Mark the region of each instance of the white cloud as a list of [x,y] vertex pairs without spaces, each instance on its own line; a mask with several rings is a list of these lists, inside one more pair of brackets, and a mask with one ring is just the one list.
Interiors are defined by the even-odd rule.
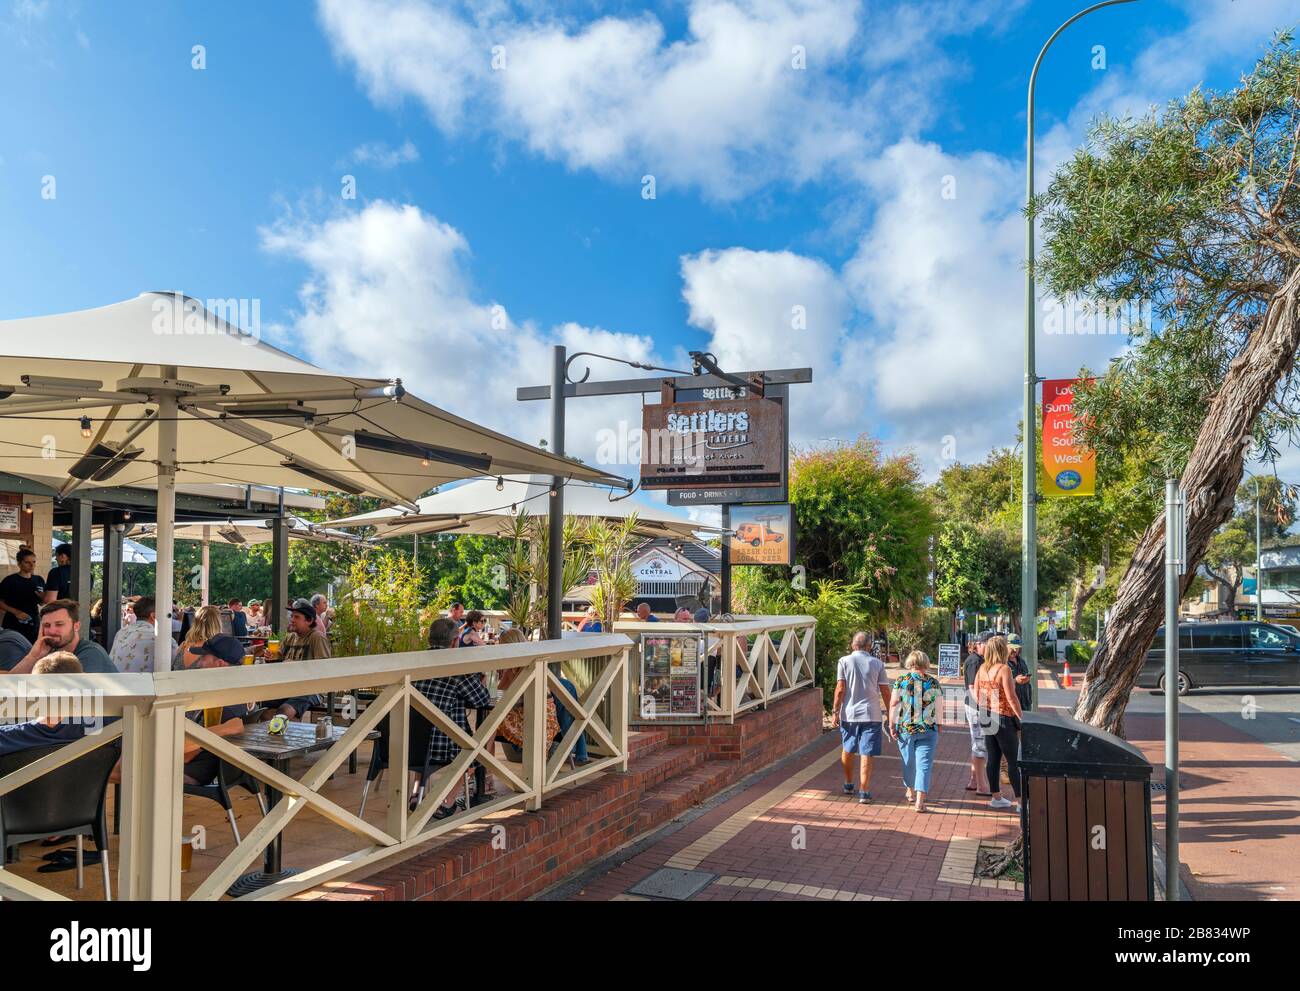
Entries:
[[722,251],[708,251],[682,258],[683,297],[689,306],[689,322],[710,334],[701,349],[713,353],[725,370],[736,371],[812,366],[814,370],[814,384],[792,387],[792,440],[803,444],[840,431],[855,437],[862,424],[862,383],[856,382],[846,364],[846,327],[852,313],[852,303],[838,275],[824,262],[787,251],[766,252],[733,247]]
[[[390,106],[414,97],[441,128],[454,135],[485,128],[573,169],[590,169],[617,182],[638,183],[643,174],[654,174],[661,190],[693,186],[715,199],[734,199],[773,181],[800,183],[843,170],[902,132],[913,133],[929,117],[931,96],[954,66],[935,56],[934,41],[946,34],[969,31],[1009,8],[989,0],[964,5],[961,18],[950,3],[927,4],[928,44],[923,48],[898,48],[892,39],[907,16],[905,6],[868,18],[861,0],[688,0],[686,30],[672,39],[655,15],[608,16],[582,23],[555,15],[523,19],[499,3],[471,14],[426,0],[318,0],[321,21],[338,57],[353,65],[372,100]],[[874,78],[845,81],[862,62],[878,68]]]
[[408,138],[399,148],[394,148],[383,142],[370,142],[357,147],[353,153],[353,160],[359,164],[372,165],[381,169],[391,169],[403,164],[419,161],[419,151]]
[[[264,249],[303,261],[309,272],[299,292],[300,310],[290,327],[271,330],[297,338],[298,351],[324,368],[382,377],[400,376],[415,394],[458,415],[533,443],[549,435],[549,406],[545,403],[516,401],[518,386],[550,383],[551,345],[564,343],[570,351],[589,350],[640,360],[654,358],[650,339],[567,323],[547,331],[530,322],[513,321],[503,305],[480,299],[468,271],[470,248],[461,232],[411,205],[399,205],[379,200],[356,212],[313,221],[289,216],[260,232]],[[586,399],[569,405],[568,453],[593,461],[597,447],[596,430],[622,418],[639,427],[639,396],[611,399]]]

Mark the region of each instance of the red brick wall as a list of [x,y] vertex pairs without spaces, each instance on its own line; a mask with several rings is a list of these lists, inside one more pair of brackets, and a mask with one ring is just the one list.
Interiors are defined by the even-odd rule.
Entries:
[[389,865],[366,879],[309,891],[299,897],[340,900],[486,900],[523,899],[544,890],[578,869],[678,815],[750,773],[797,751],[822,733],[822,701],[820,689],[808,687],[779,700],[764,711],[751,711],[732,724],[650,730],[640,750],[631,757],[629,771],[598,774],[551,798],[537,813],[521,810],[475,825],[443,846]]

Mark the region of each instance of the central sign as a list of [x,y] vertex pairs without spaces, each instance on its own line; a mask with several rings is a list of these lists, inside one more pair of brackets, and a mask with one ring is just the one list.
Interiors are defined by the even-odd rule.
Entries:
[[666,403],[644,406],[641,470],[642,489],[730,488],[739,487],[780,487],[784,484],[785,444],[784,405],[771,400],[746,398]]

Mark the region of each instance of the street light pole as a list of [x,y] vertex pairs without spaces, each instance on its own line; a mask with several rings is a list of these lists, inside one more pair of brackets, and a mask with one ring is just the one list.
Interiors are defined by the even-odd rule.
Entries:
[[1263,618],[1262,609],[1262,598],[1263,586],[1262,582],[1261,525],[1260,487],[1258,475],[1254,480],[1255,484],[1256,548],[1256,587],[1255,591],[1256,607],[1256,621],[1261,623]]
[[1037,75],[1044,57],[1056,38],[1073,23],[1090,13],[1105,7],[1135,0],[1105,0],[1081,11],[1062,24],[1049,38],[1034,63],[1029,82],[1027,110],[1027,175],[1025,341],[1023,452],[1022,579],[1021,613],[1022,621],[1022,654],[1029,669],[1033,708],[1038,706],[1036,613],[1037,609],[1036,539],[1037,493],[1036,389],[1038,382],[1035,357],[1035,218],[1030,207],[1035,193],[1034,178],[1035,95]]

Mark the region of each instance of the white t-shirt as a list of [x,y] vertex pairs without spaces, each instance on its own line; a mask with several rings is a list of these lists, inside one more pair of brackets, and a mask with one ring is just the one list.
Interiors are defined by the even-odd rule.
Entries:
[[837,667],[837,681],[845,681],[845,692],[840,717],[842,722],[880,722],[882,718],[882,701],[880,689],[886,678],[885,666],[881,660],[863,651],[856,651],[839,659]]

